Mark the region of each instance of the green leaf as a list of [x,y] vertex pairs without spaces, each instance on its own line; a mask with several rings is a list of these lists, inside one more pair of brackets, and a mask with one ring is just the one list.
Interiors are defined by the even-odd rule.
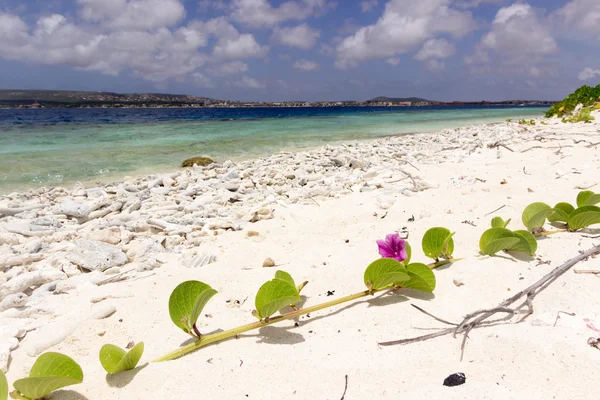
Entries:
[[301,300],[298,290],[295,285],[286,280],[275,278],[262,285],[257,293],[255,300],[255,305],[258,318],[263,319],[271,316],[285,306],[293,305]]
[[450,259],[454,249],[454,243],[452,238],[453,234],[448,229],[441,227],[435,227],[428,230],[424,235],[422,239],[422,247],[426,256],[437,260],[440,256]]
[[534,235],[528,231],[524,230],[519,230],[512,232],[520,239],[519,243],[508,248],[509,251],[518,251],[526,253],[530,255],[536,254],[537,246],[537,241]]
[[364,275],[364,284],[371,290],[378,290],[390,287],[395,284],[400,284],[409,280],[410,278],[404,265],[396,260],[391,258],[381,258],[370,264],[366,269]]
[[206,304],[217,292],[208,285],[202,282],[191,280],[182,283],[177,286],[172,293],[169,300],[169,310],[170,316],[175,325],[182,329],[187,333],[193,332],[193,327]]
[[576,209],[569,217],[568,222],[569,230],[574,231],[596,224],[600,224],[600,207],[594,206],[584,206]]
[[81,368],[72,358],[60,353],[48,352],[41,355],[36,361],[32,367],[28,378],[20,379],[13,383],[14,388],[21,394],[32,399],[36,399],[41,398],[54,391],[63,387],[81,383],[83,380],[83,373]]
[[594,194],[594,192],[590,191],[583,191],[578,194],[576,202],[578,207],[591,206],[600,203],[600,194]]
[[567,223],[569,215],[576,209],[570,204],[565,202],[561,202],[556,204],[553,210],[553,212],[548,218],[548,222],[562,222]]
[[435,275],[431,269],[426,265],[422,263],[413,263],[408,265],[406,269],[409,276],[410,280],[401,283],[398,285],[406,288],[410,288],[432,293],[436,286],[436,279]]
[[521,239],[517,237],[512,231],[504,228],[490,228],[483,233],[480,239],[480,249],[483,254],[492,255],[502,250],[510,248],[518,243]]
[[100,361],[104,369],[110,374],[114,374],[118,372],[134,369],[140,360],[144,350],[144,345],[142,341],[136,345],[128,352],[112,344],[107,344],[102,347],[99,354]]
[[548,205],[544,203],[540,202],[536,202],[527,206],[523,212],[522,217],[522,221],[529,231],[543,226],[547,217],[553,213],[553,209]]
[[284,271],[278,270],[275,274],[275,278],[283,280],[289,282],[292,286],[296,286],[296,285],[291,275],[288,273]]
[[9,389],[7,380],[3,372],[1,370],[0,372],[0,400],[7,400],[8,396]]
[[407,254],[407,258],[400,263],[406,267],[409,263],[411,259],[412,253],[412,249],[409,242],[407,240],[406,243],[406,247],[405,249]]
[[491,222],[491,227],[494,228],[506,228],[506,227],[511,220],[509,217],[509,219],[505,221],[500,217],[494,217]]

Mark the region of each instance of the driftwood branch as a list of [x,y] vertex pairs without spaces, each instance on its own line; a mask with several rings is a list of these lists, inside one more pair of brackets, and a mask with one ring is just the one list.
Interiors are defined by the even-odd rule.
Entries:
[[513,150],[504,144],[502,143],[496,142],[494,143],[488,144],[487,148],[495,148],[502,147],[512,152],[514,152],[514,150]]
[[[570,259],[547,274],[539,280],[528,287],[502,302],[496,307],[489,309],[484,309],[469,313],[456,327],[443,329],[437,332],[412,338],[389,341],[378,343],[382,346],[387,346],[412,343],[424,341],[434,338],[451,334],[455,337],[462,334],[463,338],[461,348],[463,352],[469,332],[473,329],[482,326],[491,324],[503,320],[509,319],[517,314],[523,314],[526,316],[533,313],[533,299],[542,291],[577,263],[594,255],[600,253],[600,244]],[[505,313],[509,314],[501,319],[487,320],[498,313]],[[437,320],[449,324],[453,323],[442,320],[419,308],[419,310]],[[514,308],[509,307],[514,303],[524,298],[523,302]]]

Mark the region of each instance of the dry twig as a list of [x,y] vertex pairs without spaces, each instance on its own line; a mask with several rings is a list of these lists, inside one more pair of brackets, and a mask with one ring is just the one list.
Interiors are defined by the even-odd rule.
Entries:
[[343,394],[340,400],[344,400],[345,399],[346,391],[347,393],[348,381],[348,375],[345,375],[345,386]]
[[487,216],[500,210],[505,207],[507,206],[505,205],[502,206],[484,215],[485,216]]
[[488,144],[487,148],[495,148],[502,147],[512,152],[514,152],[514,150],[513,150],[507,146],[502,143],[496,142],[491,144]]
[[[460,334],[463,335],[461,347],[461,360],[469,333],[473,329],[481,326],[488,325],[504,320],[508,319],[517,314],[525,314],[525,317],[533,312],[533,299],[542,291],[577,263],[594,255],[600,253],[600,244],[570,259],[550,272],[533,284],[502,302],[496,307],[489,309],[484,309],[469,313],[457,327],[447,328],[434,333],[413,338],[396,340],[378,343],[380,345],[385,346],[414,343],[428,340],[437,337],[451,334],[455,337]],[[507,313],[508,317],[492,320],[487,319],[498,313]],[[509,307],[514,303],[524,297],[525,301],[513,308]],[[436,316],[435,320],[439,320]]]
[[576,270],[578,269],[574,270],[574,273],[579,274],[600,274],[600,270]]

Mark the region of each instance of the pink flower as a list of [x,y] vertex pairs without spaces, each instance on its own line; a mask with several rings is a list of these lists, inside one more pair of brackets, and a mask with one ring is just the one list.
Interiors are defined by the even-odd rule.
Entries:
[[400,262],[404,261],[407,257],[406,246],[406,241],[400,238],[399,233],[387,234],[385,240],[376,240],[379,250],[379,254],[384,258],[392,258]]

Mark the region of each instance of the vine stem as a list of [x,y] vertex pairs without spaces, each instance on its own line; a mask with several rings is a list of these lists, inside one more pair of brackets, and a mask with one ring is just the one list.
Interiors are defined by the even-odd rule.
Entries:
[[568,230],[564,229],[566,230],[561,230],[549,231],[539,232],[533,235],[536,236],[546,236],[559,233],[568,232]]
[[286,320],[293,319],[306,314],[341,304],[371,295],[382,290],[366,290],[361,292],[310,307],[301,309],[267,319],[265,319],[228,330],[211,334],[204,335],[198,340],[192,343],[182,347],[177,350],[155,360],[153,362],[159,362],[173,360],[181,357],[189,353],[211,344],[232,338],[242,333],[274,324]]
[[428,264],[428,267],[431,269],[435,269],[442,266],[456,262],[461,260],[464,258],[449,258],[451,259],[441,260],[434,263]]

